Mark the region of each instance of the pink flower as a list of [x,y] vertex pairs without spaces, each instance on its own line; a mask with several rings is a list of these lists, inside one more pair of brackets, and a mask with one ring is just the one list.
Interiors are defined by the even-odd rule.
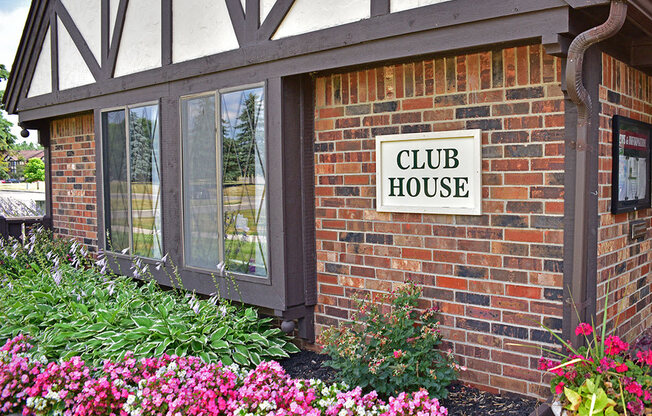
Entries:
[[624,373],[625,372],[629,369],[627,365],[623,363],[615,367],[615,370],[620,373]]
[[627,350],[629,348],[629,344],[623,341],[617,336],[611,335],[606,338],[604,342],[605,346],[607,347],[605,352],[610,355],[616,355],[622,352]]
[[404,354],[405,353],[401,350],[396,350],[393,352],[394,358],[396,358],[397,359],[402,357]]
[[565,383],[563,381],[559,383],[558,383],[556,387],[555,386],[555,391],[557,395],[559,395],[563,393],[563,391]]
[[593,329],[591,325],[587,323],[580,323],[575,330],[575,333],[577,336],[582,335],[586,336],[591,334],[593,331]]

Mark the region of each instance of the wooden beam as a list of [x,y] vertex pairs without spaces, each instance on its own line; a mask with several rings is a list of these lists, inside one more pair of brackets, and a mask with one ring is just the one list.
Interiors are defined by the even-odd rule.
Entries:
[[246,38],[248,43],[256,40],[258,30],[260,21],[260,0],[246,0],[245,22],[246,34]]
[[101,7],[101,60],[100,64],[103,69],[105,68],[109,50],[110,44],[110,7],[109,0],[102,0]]
[[55,7],[55,12],[68,32],[87,66],[95,79],[96,80],[100,79],[101,77],[102,70],[91,50],[73,20],[63,3],[59,1]]
[[258,30],[257,37],[258,40],[270,40],[273,35],[287,15],[293,4],[294,4],[294,0],[277,0]]
[[51,65],[51,84],[52,92],[55,92],[59,90],[59,70],[58,47],[58,28],[57,17],[55,13],[52,13],[50,17],[50,39],[45,39],[44,42],[50,41]]
[[120,0],[117,13],[115,26],[113,30],[113,34],[109,48],[109,52],[107,58],[107,64],[103,71],[102,75],[103,79],[109,79],[113,77],[122,35],[128,4],[128,0]]
[[390,0],[371,0],[371,9],[370,13],[371,17],[382,16],[390,13]]
[[162,65],[168,65],[172,63],[172,24],[172,0],[162,0],[161,3],[162,7],[161,14],[162,19],[161,32],[161,44],[162,52],[161,50]]
[[240,0],[226,0],[226,4],[233,28],[240,46],[241,47],[247,44],[246,28],[245,15]]

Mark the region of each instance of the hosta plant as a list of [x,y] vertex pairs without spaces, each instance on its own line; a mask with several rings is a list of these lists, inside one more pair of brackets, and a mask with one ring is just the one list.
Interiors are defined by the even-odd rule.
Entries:
[[325,364],[341,371],[338,376],[346,383],[359,386],[366,391],[374,389],[383,396],[389,396],[402,391],[416,391],[424,387],[432,396],[440,398],[447,396],[446,386],[456,377],[459,368],[450,352],[438,349],[442,341],[436,309],[432,308],[422,312],[417,311],[417,303],[422,291],[412,283],[404,285],[383,299],[376,301],[358,301],[358,309],[350,325],[328,328],[319,339],[324,346],[324,351],[333,358]]
[[[252,367],[266,359],[282,358],[298,350],[279,329],[272,326],[270,318],[261,318],[256,309],[239,306],[220,298],[201,299],[191,293],[164,290],[150,277],[147,266],[136,260],[131,272],[143,279],[139,284],[130,277],[119,276],[110,272],[103,257],[96,261],[86,256],[85,249],[77,243],[59,239],[53,240],[47,232],[39,231],[31,235],[24,245],[16,241],[0,241],[0,342],[23,333],[37,340],[35,353],[49,360],[68,359],[77,355],[90,365],[99,367],[105,359],[119,359],[128,351],[132,351],[135,357],[164,354],[191,355],[200,357],[207,362],[237,363],[242,366]],[[164,263],[156,267],[167,267]]]

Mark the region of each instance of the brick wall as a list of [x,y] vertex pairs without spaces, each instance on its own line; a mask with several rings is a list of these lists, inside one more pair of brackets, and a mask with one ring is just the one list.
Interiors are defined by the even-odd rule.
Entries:
[[93,113],[88,113],[56,119],[51,122],[51,168],[53,227],[57,235],[75,238],[88,246],[90,251],[97,251],[97,215],[95,153],[94,122]]
[[[443,311],[444,334],[462,363],[470,368],[460,378],[489,390],[543,396],[550,395],[535,364],[540,352],[508,343],[535,344],[552,342],[550,335],[538,327],[539,322],[561,330],[562,305],[563,179],[564,102],[560,86],[560,60],[545,54],[540,44],[450,57],[440,57],[349,72],[322,75],[316,79],[316,141],[315,148],[316,190],[316,224],[319,303],[316,312],[317,331],[348,320],[351,312],[351,295],[386,292],[405,281],[415,281],[424,288],[423,306],[438,304]],[[375,135],[475,128],[483,129],[483,216],[466,216],[383,213],[375,212]]]
[[600,102],[601,108],[600,127],[599,198],[598,269],[597,308],[601,319],[605,304],[605,292],[608,285],[609,291],[607,302],[608,309],[609,329],[616,327],[616,333],[630,341],[652,324],[652,312],[649,277],[651,257],[649,253],[651,246],[652,233],[649,228],[646,236],[643,241],[633,241],[628,237],[630,221],[644,219],[649,227],[652,214],[652,209],[646,209],[636,212],[611,215],[612,153],[612,116],[617,114],[652,124],[652,78],[632,68],[608,55],[602,54],[602,82],[600,86]]

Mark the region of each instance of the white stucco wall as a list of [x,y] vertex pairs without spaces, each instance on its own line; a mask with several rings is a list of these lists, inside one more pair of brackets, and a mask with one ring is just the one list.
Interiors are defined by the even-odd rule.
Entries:
[[173,62],[179,62],[238,48],[239,45],[231,23],[225,2],[212,0],[173,0]]
[[59,76],[59,89],[62,90],[89,84],[96,82],[68,32],[59,18],[57,24],[58,34],[58,58],[59,66],[58,70]]
[[120,0],[109,0],[110,19],[109,32],[110,34],[109,39],[112,39],[114,27],[115,27],[115,23],[117,19],[117,16],[118,8]]
[[52,92],[51,67],[51,31],[48,29],[44,40],[32,78],[27,96],[30,97],[36,96]]
[[446,2],[452,0],[390,0],[390,12],[396,12],[415,8],[429,5],[434,4]]
[[62,0],[63,5],[71,16],[76,26],[79,30],[98,62],[101,60],[101,0]]
[[130,0],[128,6],[114,74],[115,77],[134,73],[161,66],[161,5],[159,0]]
[[361,20],[370,17],[370,0],[296,0],[286,17],[281,24],[271,39],[277,39],[309,32],[330,27]]
[[276,0],[260,0],[260,23],[262,24],[272,8],[276,2]]

